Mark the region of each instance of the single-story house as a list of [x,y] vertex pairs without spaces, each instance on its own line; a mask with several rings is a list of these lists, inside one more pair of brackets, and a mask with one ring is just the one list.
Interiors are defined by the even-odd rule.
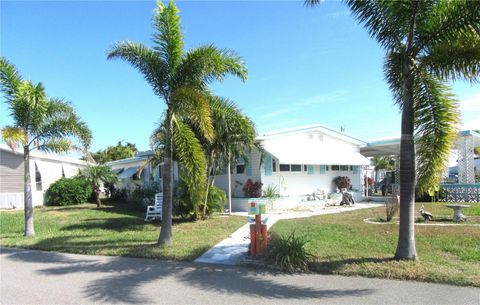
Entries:
[[[32,196],[33,206],[43,205],[45,192],[51,184],[62,177],[72,177],[79,173],[79,171],[88,164],[84,161],[65,156],[54,154],[49,154],[38,151],[32,151],[30,154],[30,169]],[[0,144],[0,208],[24,208],[24,172],[23,151],[19,150],[14,151],[5,144]]]
[[[245,197],[243,187],[248,179],[261,182],[264,188],[271,186],[276,188],[281,196],[290,198],[290,202],[303,199],[308,195],[317,192],[327,195],[336,191],[336,187],[333,181],[337,176],[346,176],[350,179],[354,196],[357,200],[361,198],[364,187],[364,181],[365,169],[372,163],[360,153],[360,148],[366,145],[364,141],[322,125],[314,125],[287,129],[261,134],[257,138],[264,150],[263,154],[257,149],[253,149],[249,154],[248,162],[242,162],[233,165],[231,172],[231,181],[232,197]],[[228,190],[228,176],[226,172],[215,179],[216,186],[226,191]],[[233,202],[233,210],[238,209]]]
[[[116,188],[132,190],[139,186],[145,186],[154,183],[158,184],[161,188],[162,184],[162,174],[163,164],[154,167],[148,162],[153,155],[153,151],[143,151],[145,152],[140,152],[134,157],[109,162],[105,163],[112,168],[112,170],[118,174],[119,181],[116,185]],[[179,175],[178,164],[174,161],[173,168],[173,180],[177,182]]]

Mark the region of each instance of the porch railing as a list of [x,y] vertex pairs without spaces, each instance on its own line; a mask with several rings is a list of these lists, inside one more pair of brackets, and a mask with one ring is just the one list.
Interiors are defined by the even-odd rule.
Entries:
[[446,191],[446,196],[438,201],[444,202],[480,202],[480,184],[441,184],[440,187]]

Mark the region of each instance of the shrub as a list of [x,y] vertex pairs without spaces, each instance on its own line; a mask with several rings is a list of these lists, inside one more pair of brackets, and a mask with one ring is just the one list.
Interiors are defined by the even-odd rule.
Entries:
[[[193,201],[189,190],[188,185],[184,177],[180,176],[179,183],[174,187],[173,206],[173,215],[182,217],[183,218],[189,218],[196,219],[202,214],[204,201],[200,200]],[[217,211],[222,213],[226,199],[226,195],[224,191],[214,186],[211,186],[208,193],[206,214],[208,215]]]
[[209,189],[207,204],[207,214],[211,214],[215,212],[220,212],[220,213],[224,211],[224,206],[227,200],[227,198],[226,194],[223,190],[218,188],[212,185]]
[[388,222],[392,220],[393,218],[397,213],[399,209],[399,203],[397,199],[395,198],[387,198],[385,202],[386,212],[386,221]]
[[51,184],[46,193],[46,205],[54,206],[58,206],[75,205],[84,203],[88,201],[92,193],[92,188],[88,182],[83,179],[79,178],[63,178],[63,177],[52,184]]
[[127,202],[129,197],[129,193],[127,189],[120,189],[114,188],[112,194],[111,193],[111,198],[113,201],[120,202]]
[[145,211],[146,207],[154,204],[155,200],[155,194],[161,191],[159,184],[154,183],[144,186],[136,186],[136,188],[127,195],[127,202],[132,203],[137,210]]
[[344,188],[345,189],[349,189],[351,185],[350,179],[346,176],[337,176],[333,181],[338,188],[340,189]]
[[288,235],[272,235],[270,241],[268,257],[278,267],[282,270],[287,272],[308,271],[308,263],[312,261],[314,257],[306,248],[307,240],[304,236],[296,236],[294,231]]
[[263,184],[259,181],[258,181],[254,183],[253,182],[251,179],[248,179],[244,185],[243,190],[246,197],[251,198],[256,198],[261,197],[262,193],[262,186]]
[[271,199],[276,199],[280,197],[280,194],[278,190],[275,185],[269,184],[263,191],[263,197]]

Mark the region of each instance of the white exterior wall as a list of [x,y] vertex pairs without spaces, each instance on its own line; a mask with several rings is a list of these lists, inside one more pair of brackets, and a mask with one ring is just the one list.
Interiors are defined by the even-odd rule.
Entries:
[[[235,174],[235,166],[233,163],[231,166],[233,170],[234,174],[231,175],[231,179],[232,197],[244,197],[243,187],[245,183],[248,179],[252,179],[252,182],[261,181],[261,171],[260,164],[261,154],[257,149],[253,149],[250,154],[249,163],[251,166],[252,175],[247,175],[247,170],[242,174]],[[215,179],[215,186],[223,190],[227,193],[228,191],[228,175],[224,174],[225,175],[217,175]]]
[[[72,159],[61,157],[56,158],[55,156],[34,152],[30,157],[30,161],[29,168],[31,181],[32,199],[33,206],[40,206],[44,204],[45,193],[48,189],[50,185],[62,177],[62,168],[66,178],[69,178],[79,173],[79,169],[86,167],[86,162],[79,160]],[[22,209],[24,208],[24,192],[18,192],[16,193],[0,193],[0,208],[4,208],[9,209],[13,208]],[[37,190],[35,166],[36,164],[41,176],[41,190]],[[19,153],[15,153],[18,157],[23,159],[23,154]],[[23,174],[23,167],[22,169],[22,176]]]
[[[259,150],[253,150],[251,159],[252,165],[252,175],[248,176],[245,174],[231,174],[232,197],[244,197],[243,186],[249,178],[254,181],[261,181],[264,188],[270,185],[276,186],[282,196],[303,196],[317,191],[317,189],[322,190],[327,194],[335,191],[336,187],[333,183],[333,179],[339,176],[347,176],[351,179],[352,188],[357,191],[362,191],[363,187],[362,171],[361,166],[355,174],[349,167],[349,171],[332,171],[331,164],[327,164],[330,169],[323,174],[320,174],[320,165],[313,165],[313,174],[309,174],[304,170],[303,165],[309,165],[301,163],[302,167],[302,172],[280,172],[278,159],[277,162],[277,171],[268,176],[265,173],[265,164],[260,165],[261,156]],[[278,136],[271,139],[266,139],[261,143],[265,144],[268,140],[283,145],[291,146],[304,141],[319,141],[324,148],[330,151],[346,151],[360,153],[360,146],[317,131],[312,132]],[[227,175],[220,175],[216,177],[215,185],[227,192]],[[231,168],[235,168],[234,164]]]
[[351,170],[347,171],[332,171],[330,164],[330,169],[324,174],[320,174],[320,166],[315,164],[313,174],[309,174],[306,172],[273,172],[271,176],[265,176],[264,165],[262,165],[263,174],[261,179],[264,188],[270,185],[276,186],[282,196],[300,196],[310,194],[318,190],[323,190],[327,194],[335,191],[336,187],[333,182],[333,179],[339,176],[346,176],[350,178],[353,190],[362,191],[361,175],[361,171],[360,169],[356,175]]

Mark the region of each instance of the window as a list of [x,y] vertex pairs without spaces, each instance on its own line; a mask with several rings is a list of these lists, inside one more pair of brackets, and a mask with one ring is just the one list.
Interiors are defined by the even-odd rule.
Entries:
[[62,167],[62,177],[65,178],[65,174],[63,166]]
[[338,165],[332,165],[331,168],[332,171],[339,171],[340,170],[340,166]]
[[307,172],[308,171],[307,166],[308,165],[304,165],[304,171]]
[[291,171],[294,172],[301,172],[302,170],[302,166],[299,164],[293,164],[289,167],[291,167]]
[[302,165],[298,164],[280,164],[280,172],[301,172],[302,170]]
[[345,165],[341,165],[340,168],[341,171],[348,171],[349,170],[349,166]]
[[272,158],[272,171],[274,172],[278,171],[277,170],[276,166],[277,168],[276,163],[276,162],[274,158]]
[[243,174],[245,171],[245,165],[243,164],[239,164],[237,165],[236,166],[236,174]]
[[159,179],[162,179],[162,166],[158,166],[158,175]]
[[37,165],[35,162],[35,175],[36,189],[37,191],[41,191],[42,189],[42,182],[41,173],[40,173]]
[[329,171],[329,165],[326,165],[326,171]]
[[353,171],[353,166],[350,166],[350,171]]

